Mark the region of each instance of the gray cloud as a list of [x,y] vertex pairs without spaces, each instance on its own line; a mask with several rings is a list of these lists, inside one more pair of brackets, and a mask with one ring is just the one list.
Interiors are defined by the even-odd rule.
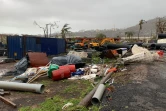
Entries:
[[69,23],[73,31],[84,29],[88,30],[89,29],[110,29],[114,27],[114,25],[118,28],[123,28],[131,26],[137,24],[140,19],[144,19],[146,20],[154,18],[158,16],[165,16],[165,12],[166,7],[164,5],[166,2],[165,0],[108,0],[54,0],[0,0],[0,33],[16,33],[41,34],[44,32],[32,23],[35,20],[43,26],[47,23],[52,22],[59,20],[60,21],[59,25],[61,25],[59,29],[54,30],[55,32],[60,31],[60,29],[64,23]]

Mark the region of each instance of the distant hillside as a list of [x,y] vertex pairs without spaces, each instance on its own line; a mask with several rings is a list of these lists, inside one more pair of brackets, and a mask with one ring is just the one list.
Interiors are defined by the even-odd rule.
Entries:
[[[130,31],[134,32],[134,36],[138,36],[139,26],[140,25],[136,25],[125,29],[117,29],[116,31],[110,30],[100,30],[94,31],[96,30],[90,30],[79,32],[74,32],[73,31],[72,36],[79,36],[84,37],[82,36],[91,37],[95,37],[97,33],[103,33],[108,37],[116,37],[118,36],[123,37],[125,36],[125,32]],[[150,36],[154,34],[156,34],[156,19],[152,19],[147,21],[145,21],[147,22],[143,24],[143,28],[140,33],[140,36],[144,37],[145,36]]]

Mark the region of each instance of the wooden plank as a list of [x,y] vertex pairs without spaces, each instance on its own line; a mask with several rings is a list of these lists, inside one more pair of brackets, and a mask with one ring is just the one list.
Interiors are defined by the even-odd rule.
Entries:
[[16,104],[9,100],[1,96],[0,95],[0,100],[1,100],[5,103],[10,105],[16,108],[18,106]]

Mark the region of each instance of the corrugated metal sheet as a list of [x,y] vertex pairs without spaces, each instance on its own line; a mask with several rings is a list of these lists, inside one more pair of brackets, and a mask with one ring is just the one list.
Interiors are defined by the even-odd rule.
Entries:
[[23,45],[26,45],[26,49],[25,50],[26,52],[30,51],[35,52],[36,50],[36,39],[32,37],[25,37],[26,42],[27,43]]
[[57,39],[57,52],[58,54],[66,52],[65,51],[65,40],[63,39]]
[[43,66],[47,65],[49,61],[47,57],[46,53],[36,52],[28,52],[28,56],[30,61],[30,65],[33,67],[36,67]]
[[57,45],[57,39],[55,38],[41,38],[41,42],[40,40],[41,44],[41,51],[47,53],[47,55],[54,55],[58,54],[57,49],[58,48]]
[[[26,40],[26,44],[25,44],[26,45],[25,48],[26,48],[25,51],[28,52],[28,51],[32,51],[32,52],[41,52],[41,45],[40,45],[40,42],[38,43],[38,41],[40,41],[40,38],[35,38],[35,37],[25,37],[25,40]],[[39,40],[37,41],[37,40]]]
[[8,48],[8,58],[21,59],[23,56],[23,52],[22,41],[22,37],[18,36],[8,36],[7,40]]
[[36,44],[36,50],[35,48],[36,52],[41,52],[41,44]]

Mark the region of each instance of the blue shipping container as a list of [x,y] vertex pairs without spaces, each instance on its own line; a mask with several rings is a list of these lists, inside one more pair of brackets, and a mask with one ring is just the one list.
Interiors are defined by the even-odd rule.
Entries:
[[65,40],[63,39],[57,39],[57,48],[58,54],[66,52],[65,51]]
[[37,37],[15,36],[9,36],[7,37],[8,45],[8,57],[10,58],[19,59],[23,58],[28,51],[39,52],[44,52],[48,54],[46,55],[56,55],[62,53],[66,52],[65,51],[65,41],[64,39],[52,38],[41,38]]
[[26,42],[24,43],[27,43],[22,45],[25,45],[25,50],[26,52],[30,51],[37,52],[41,52],[41,46],[42,45],[38,44],[37,40],[38,40],[40,44],[40,38],[30,37],[24,37],[24,39]]
[[8,47],[7,45],[8,51],[8,58],[21,59],[23,56],[23,52],[22,41],[22,37],[18,36],[9,36],[7,37],[7,41]]

